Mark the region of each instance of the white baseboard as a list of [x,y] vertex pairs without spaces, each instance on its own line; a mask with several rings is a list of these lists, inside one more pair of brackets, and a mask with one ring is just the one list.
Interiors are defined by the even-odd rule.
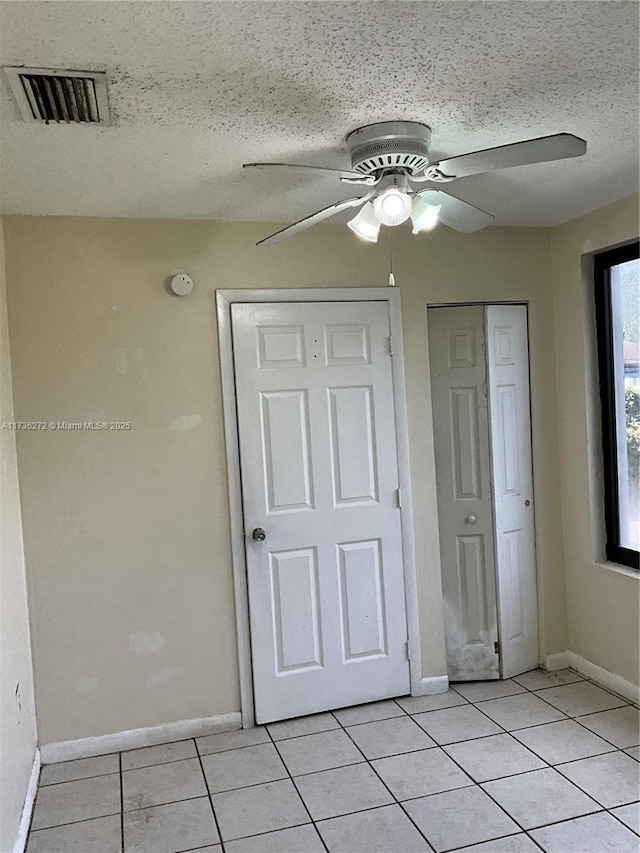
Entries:
[[621,676],[610,672],[603,668],[572,652],[569,652],[569,666],[581,674],[603,687],[629,700],[638,704],[640,700],[640,687],[625,679]]
[[146,728],[142,728],[64,742],[57,742],[40,745],[40,755],[43,765],[144,747],[233,730],[241,728],[242,723],[240,711],[208,718],[178,721]]
[[613,673],[570,651],[570,650],[547,656],[543,660],[541,665],[548,671],[571,668],[602,687],[611,691],[638,704],[640,699],[640,687],[628,681],[621,676]]
[[36,748],[33,761],[32,769],[26,795],[18,831],[13,848],[13,853],[24,853],[27,841],[37,790],[39,780],[41,763],[40,750]]
[[426,677],[421,678],[417,686],[417,689],[411,694],[415,696],[422,696],[446,693],[449,687],[449,680],[447,675],[442,676]]
[[553,671],[561,669],[566,669],[571,665],[569,663],[571,652],[567,650],[565,651],[546,656],[541,662],[541,666],[548,671]]

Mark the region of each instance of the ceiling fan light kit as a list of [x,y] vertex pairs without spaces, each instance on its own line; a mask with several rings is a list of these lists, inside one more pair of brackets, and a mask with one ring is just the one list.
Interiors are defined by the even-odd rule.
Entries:
[[276,168],[311,172],[339,178],[342,182],[365,187],[368,191],[364,195],[335,203],[261,240],[257,245],[271,245],[332,217],[349,208],[362,208],[347,225],[352,231],[369,242],[376,242],[380,225],[396,226],[411,218],[414,234],[430,230],[440,221],[449,227],[464,233],[471,233],[489,225],[494,216],[440,189],[422,188],[422,184],[448,184],[459,178],[495,170],[583,156],[587,149],[587,142],[571,134],[562,133],[514,143],[433,162],[429,158],[431,131],[427,125],[416,122],[394,121],[367,125],[348,133],[346,143],[351,158],[352,170],[284,163],[244,163],[244,168]]
[[441,205],[428,203],[419,193],[412,199],[410,194],[395,187],[390,187],[378,195],[373,202],[368,201],[354,218],[347,223],[348,227],[359,237],[369,242],[377,242],[381,225],[396,226],[411,218],[412,224],[412,233],[416,234],[435,228],[438,222]]
[[389,187],[377,195],[373,203],[375,213],[380,223],[389,226],[395,226],[404,222],[410,217],[412,210],[412,200],[409,194],[395,187]]
[[422,196],[417,195],[413,203],[413,207],[411,215],[412,227],[412,232],[414,235],[425,231],[433,230],[438,223],[441,206],[428,203]]
[[380,227],[380,223],[377,217],[373,203],[369,201],[363,206],[358,214],[351,220],[346,225],[360,238],[368,242],[377,242]]

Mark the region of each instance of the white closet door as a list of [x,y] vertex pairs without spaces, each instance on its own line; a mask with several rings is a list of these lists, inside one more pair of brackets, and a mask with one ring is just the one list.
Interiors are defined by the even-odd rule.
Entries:
[[486,308],[488,372],[489,380],[492,474],[493,481],[499,624],[502,677],[507,678],[536,667],[539,661],[531,439],[527,308],[521,305],[491,305]]
[[428,323],[441,559],[448,674],[451,681],[499,679],[499,670],[494,553],[486,373],[484,308],[480,305],[447,308],[429,308]]
[[[400,511],[397,498],[398,474],[391,360],[388,347],[389,323],[386,303],[285,303],[232,305],[232,322],[242,479],[256,721],[262,723],[408,693],[410,689]],[[251,531],[262,527],[266,538],[256,542]]]

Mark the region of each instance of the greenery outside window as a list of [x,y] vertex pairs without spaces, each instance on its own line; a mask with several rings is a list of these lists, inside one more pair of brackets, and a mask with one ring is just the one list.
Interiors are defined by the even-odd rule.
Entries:
[[607,559],[636,569],[640,568],[640,358],[640,243],[637,242],[595,255],[595,292],[602,419],[605,502],[606,550]]

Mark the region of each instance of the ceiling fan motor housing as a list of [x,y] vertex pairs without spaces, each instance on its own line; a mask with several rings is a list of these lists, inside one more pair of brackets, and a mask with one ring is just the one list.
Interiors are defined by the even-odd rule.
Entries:
[[429,162],[429,148],[431,133],[429,126],[415,122],[382,122],[358,128],[347,135],[346,142],[351,158],[353,170],[369,175],[388,169],[401,169],[411,175],[423,172]]

